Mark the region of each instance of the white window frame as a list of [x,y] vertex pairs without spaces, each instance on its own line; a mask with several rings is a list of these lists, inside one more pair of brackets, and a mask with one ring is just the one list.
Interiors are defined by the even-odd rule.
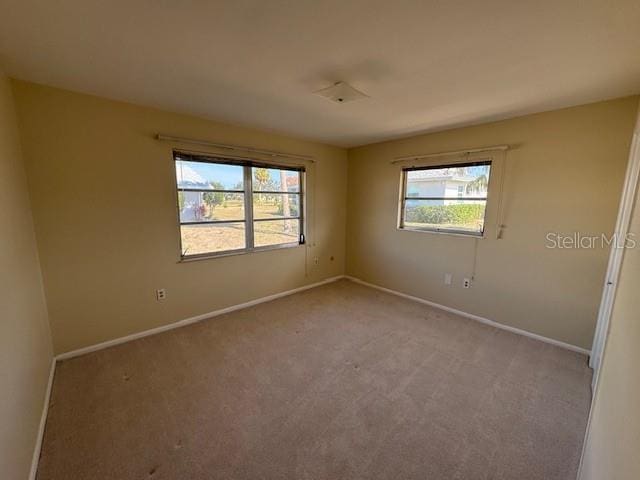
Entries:
[[[174,175],[175,185],[180,261],[189,261],[287,248],[297,247],[304,244],[306,240],[305,225],[305,190],[306,172],[304,166],[292,165],[286,165],[250,159],[229,158],[225,156],[197,154],[174,150],[173,155]],[[239,166],[243,168],[243,190],[222,190],[202,189],[203,192],[244,193],[244,220],[213,220],[194,222],[182,222],[180,216],[179,193],[185,191],[194,191],[194,189],[186,189],[178,187],[178,180],[175,166],[177,161],[182,161]],[[195,254],[184,254],[181,229],[182,225],[205,224],[245,223],[245,248],[207,252]],[[257,193],[299,195],[299,209],[298,216],[283,217],[264,219],[254,219],[253,210],[253,195]],[[298,241],[264,246],[255,246],[254,229],[254,222],[269,221],[275,220],[298,220],[299,226],[299,236]],[[253,167],[295,171],[299,173],[299,192],[292,192],[254,191],[252,169]]]
[[[488,211],[489,189],[493,175],[494,165],[493,158],[485,158],[475,160],[471,160],[460,162],[441,164],[434,164],[419,166],[403,167],[401,173],[401,180],[400,197],[397,228],[401,230],[428,233],[433,233],[466,236],[484,238],[487,224]],[[482,166],[485,165],[490,165],[490,172],[488,182],[487,193],[485,197],[463,197],[457,196],[453,197],[423,197],[407,196],[407,182],[408,172],[423,170],[432,170],[450,168],[456,168],[474,166]],[[476,232],[451,228],[409,227],[405,226],[405,205],[407,200],[483,200],[485,204],[483,223],[483,227],[480,232]]]

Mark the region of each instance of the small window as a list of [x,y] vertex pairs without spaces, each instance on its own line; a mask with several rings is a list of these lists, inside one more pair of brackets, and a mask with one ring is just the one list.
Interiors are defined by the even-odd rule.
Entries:
[[402,193],[399,228],[411,230],[464,234],[482,236],[484,231],[486,207],[491,166],[491,161],[477,162],[403,169]]
[[304,242],[303,223],[303,181],[304,169],[247,161],[240,161],[174,152],[182,258],[203,257],[299,245]]

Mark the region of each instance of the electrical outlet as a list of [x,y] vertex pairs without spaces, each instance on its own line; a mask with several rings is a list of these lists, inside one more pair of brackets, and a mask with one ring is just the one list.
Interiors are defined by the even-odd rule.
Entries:
[[164,289],[157,289],[156,292],[156,297],[158,301],[161,301],[165,299],[166,297],[166,290]]
[[447,285],[451,285],[452,283],[452,274],[450,273],[446,273],[444,277],[444,284]]
[[315,266],[319,265],[319,259],[318,257],[314,257],[314,264]]
[[463,281],[463,288],[465,288],[467,289],[471,287],[471,279],[469,278],[464,278]]

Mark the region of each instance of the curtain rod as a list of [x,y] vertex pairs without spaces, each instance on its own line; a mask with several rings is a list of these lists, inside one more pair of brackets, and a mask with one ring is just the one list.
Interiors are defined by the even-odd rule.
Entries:
[[307,155],[292,154],[274,151],[265,150],[242,146],[216,143],[212,142],[165,135],[159,133],[154,137],[158,140],[205,146],[218,148],[228,150],[242,151],[257,154],[265,155],[273,157],[279,157],[307,161],[315,163],[315,159],[311,156]]
[[511,146],[504,144],[506,145],[500,145],[478,148],[444,152],[420,155],[415,155],[400,157],[395,158],[395,159],[389,163],[393,164],[411,160],[416,160],[439,157],[444,156],[459,155],[492,151],[504,151],[508,150]]

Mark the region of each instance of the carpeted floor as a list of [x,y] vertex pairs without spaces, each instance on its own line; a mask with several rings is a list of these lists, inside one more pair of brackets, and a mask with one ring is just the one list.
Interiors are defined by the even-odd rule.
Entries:
[[586,357],[344,280],[175,330],[62,362],[57,368],[37,479],[41,480],[226,479],[445,479],[574,480],[590,402],[590,374]]

